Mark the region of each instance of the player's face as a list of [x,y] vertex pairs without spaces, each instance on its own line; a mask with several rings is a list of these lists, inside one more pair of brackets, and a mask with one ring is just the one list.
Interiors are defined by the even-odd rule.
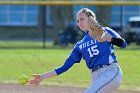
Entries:
[[77,15],[77,23],[78,25],[81,30],[86,31],[87,30],[87,26],[88,18],[85,14],[81,13],[80,13],[78,14]]

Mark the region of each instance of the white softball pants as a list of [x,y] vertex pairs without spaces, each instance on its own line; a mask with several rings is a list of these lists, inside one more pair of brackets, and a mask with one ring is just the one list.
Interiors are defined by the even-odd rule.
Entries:
[[107,66],[104,67],[97,70],[93,72],[91,72],[92,77],[92,81],[90,87],[83,93],[111,93],[111,91],[116,90],[117,90],[120,85],[121,85],[122,79],[122,73],[121,69],[117,63],[112,63],[111,65]]

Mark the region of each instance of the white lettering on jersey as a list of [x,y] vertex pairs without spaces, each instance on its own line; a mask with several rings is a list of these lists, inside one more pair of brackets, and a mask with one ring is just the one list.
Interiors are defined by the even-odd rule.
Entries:
[[97,43],[95,39],[95,41],[91,40],[86,42],[85,42],[79,45],[79,48],[82,49],[95,44],[96,43]]

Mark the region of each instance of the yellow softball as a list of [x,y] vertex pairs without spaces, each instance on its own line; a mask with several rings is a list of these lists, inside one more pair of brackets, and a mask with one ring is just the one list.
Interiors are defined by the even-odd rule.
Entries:
[[21,75],[19,79],[19,83],[23,85],[27,84],[28,82],[28,77],[25,75]]

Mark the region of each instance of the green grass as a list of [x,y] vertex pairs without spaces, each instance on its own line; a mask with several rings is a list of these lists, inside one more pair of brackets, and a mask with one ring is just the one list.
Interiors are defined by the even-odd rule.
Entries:
[[140,50],[118,50],[114,53],[116,53],[118,60],[123,72],[123,83],[121,87],[123,89],[139,90],[140,90],[140,66],[139,68],[140,64],[140,59],[139,61],[140,57]]
[[[18,83],[18,79],[20,75],[24,74],[31,78],[31,74],[38,73],[42,73],[47,72],[54,69],[55,68],[61,66],[69,55],[71,51],[71,49],[0,49],[0,82],[5,83]],[[117,48],[115,52],[117,56],[119,63],[123,71],[123,83],[120,88],[123,89],[136,90],[140,90],[140,59],[140,51],[139,46],[132,45],[127,48],[123,50]],[[68,86],[84,87],[88,87],[90,83],[90,75],[89,71],[86,66],[83,60],[82,60],[80,64],[76,64],[69,70],[65,73],[56,77],[51,78],[47,80],[44,80],[41,84],[49,85]]]
[[[11,48],[18,47],[42,47],[43,43],[42,42],[38,42],[26,41],[0,41],[0,47],[7,47]],[[47,44],[48,44],[48,43],[47,42]]]

